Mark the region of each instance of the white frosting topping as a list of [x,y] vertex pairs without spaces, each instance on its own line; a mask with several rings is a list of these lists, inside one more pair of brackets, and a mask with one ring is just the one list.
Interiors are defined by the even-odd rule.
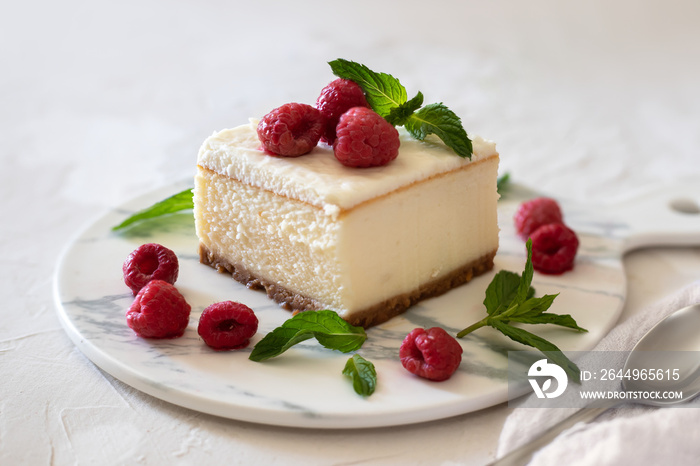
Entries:
[[308,154],[293,158],[274,156],[262,151],[256,130],[257,121],[253,120],[248,124],[216,132],[203,143],[198,156],[198,165],[248,184],[321,207],[331,213],[350,208],[363,202],[388,193],[407,185],[443,173],[497,154],[494,142],[472,135],[473,153],[471,160],[460,157],[435,138],[424,142],[413,139],[403,128],[398,128],[401,140],[401,144],[398,157],[387,165],[373,168],[352,168],[343,166],[335,159],[331,146],[321,143]]

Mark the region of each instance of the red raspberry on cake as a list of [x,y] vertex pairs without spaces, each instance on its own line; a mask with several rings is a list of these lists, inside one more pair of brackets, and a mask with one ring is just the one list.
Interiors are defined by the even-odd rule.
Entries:
[[179,271],[179,263],[176,254],[171,250],[157,243],[148,243],[140,246],[129,255],[123,265],[123,277],[126,284],[132,291],[135,296],[150,280],[159,279],[174,284],[177,279]]
[[248,306],[232,301],[225,301],[210,305],[201,314],[198,327],[198,333],[209,347],[218,350],[240,349],[246,347],[249,343],[249,339],[257,332],[258,320],[254,313]]
[[348,110],[354,107],[365,107],[370,108],[365,96],[364,92],[360,86],[354,82],[346,79],[338,78],[323,88],[316,102],[316,107],[322,113],[326,120],[326,126],[320,141],[333,145],[336,137],[336,127],[341,116]]
[[563,223],[563,216],[560,208],[557,202],[553,199],[545,197],[541,197],[521,203],[514,216],[514,220],[516,232],[523,240],[527,240],[534,231],[541,226],[553,223]]
[[325,119],[319,110],[307,104],[295,103],[288,103],[273,110],[262,118],[257,127],[258,136],[265,150],[274,154],[290,157],[296,157],[310,152],[317,144],[325,128]]
[[532,233],[530,237],[532,241],[532,260],[533,268],[541,273],[552,274],[560,274],[572,269],[579,244],[578,238],[575,232],[566,226],[560,223],[552,223],[540,227]]
[[450,336],[445,330],[439,327],[434,327],[427,330],[420,328],[414,329],[406,336],[401,345],[399,353],[402,365],[410,372],[424,378],[435,381],[442,381],[450,378],[460,365],[463,349],[454,337]]
[[342,164],[351,167],[359,167],[363,168],[386,165],[397,157],[400,144],[398,131],[382,117],[371,109],[363,107],[354,107],[346,112],[341,116],[336,129],[336,139],[333,145],[335,156]]
[[156,279],[148,282],[138,293],[126,314],[127,323],[140,337],[157,339],[178,337],[183,335],[188,324],[191,307],[177,289],[171,284],[165,281]]

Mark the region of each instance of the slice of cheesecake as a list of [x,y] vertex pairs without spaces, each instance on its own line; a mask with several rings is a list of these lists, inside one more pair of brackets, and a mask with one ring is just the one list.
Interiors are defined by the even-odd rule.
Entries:
[[196,232],[200,242],[200,260],[252,288],[264,288],[269,296],[289,310],[332,309],[353,325],[374,326],[403,312],[416,302],[445,292],[491,269],[498,246],[497,199],[496,183],[499,158],[494,143],[473,137],[474,154],[470,160],[459,157],[440,142],[419,142],[400,130],[401,144],[398,157],[387,166],[363,169],[344,167],[334,157],[331,147],[322,144],[306,155],[296,158],[277,157],[261,151],[254,120],[249,124],[215,133],[205,141],[199,152],[194,194]]

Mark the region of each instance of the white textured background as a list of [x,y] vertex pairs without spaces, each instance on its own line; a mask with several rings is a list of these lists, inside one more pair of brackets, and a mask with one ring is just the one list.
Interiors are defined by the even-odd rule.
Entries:
[[[191,175],[199,143],[215,130],[233,126],[288,101],[314,102],[320,89],[333,78],[325,62],[342,56],[399,77],[411,95],[422,90],[427,102],[442,101],[462,117],[466,131],[498,141],[503,173],[552,195],[596,203],[627,196],[659,182],[690,181],[700,183],[700,3],[690,0],[556,2],[552,1],[351,1],[240,2],[236,1],[30,1],[5,3],[0,9],[0,287],[4,299],[0,309],[0,464],[286,464],[482,464],[492,458],[507,409],[503,405],[440,422],[368,432],[310,432],[237,423],[174,407],[140,393],[102,373],[77,351],[59,326],[51,292],[55,264],[64,245],[98,214],[132,197]],[[623,319],[700,277],[700,248],[653,248],[631,253],[624,259],[629,273],[629,297]]]

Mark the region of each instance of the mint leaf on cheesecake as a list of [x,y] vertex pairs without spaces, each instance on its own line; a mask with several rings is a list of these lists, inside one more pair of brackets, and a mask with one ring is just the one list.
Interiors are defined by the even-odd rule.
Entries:
[[407,91],[398,79],[387,73],[375,72],[364,65],[343,59],[336,59],[329,63],[334,74],[340,78],[352,80],[362,88],[372,109],[395,126],[404,126],[414,138],[422,141],[430,134],[434,134],[439,138],[459,156],[471,159],[472,151],[472,143],[462,125],[460,118],[442,103],[432,104],[422,107],[424,95],[420,92],[409,101]]

